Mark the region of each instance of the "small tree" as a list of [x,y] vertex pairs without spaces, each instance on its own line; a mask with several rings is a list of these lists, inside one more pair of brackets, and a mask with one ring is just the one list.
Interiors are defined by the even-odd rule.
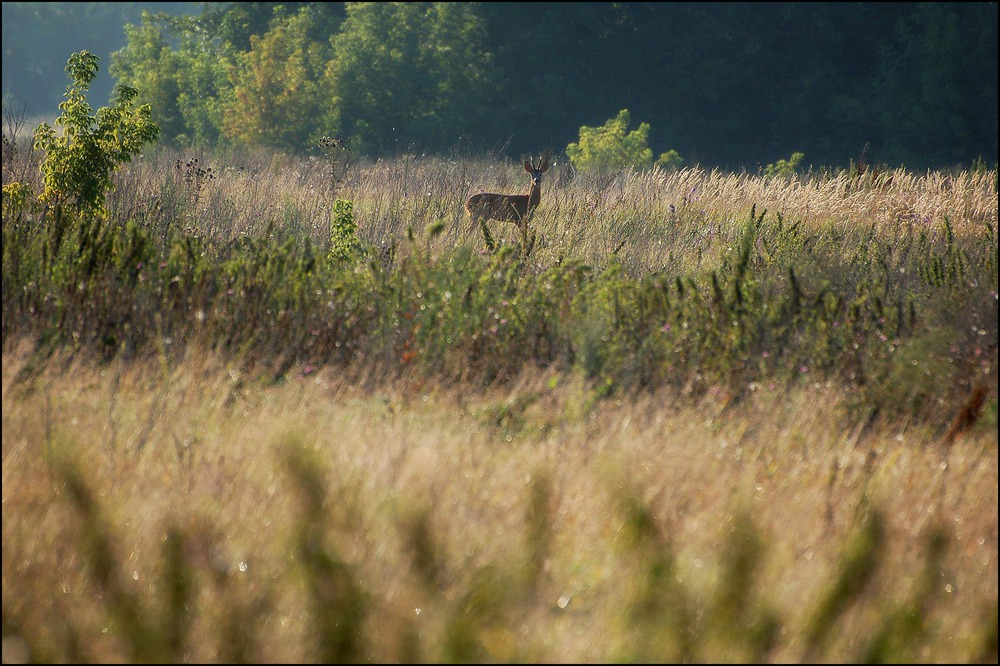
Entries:
[[66,69],[72,82],[64,95],[66,100],[59,105],[61,112],[54,125],[64,128],[60,136],[48,123],[39,124],[34,133],[34,147],[46,153],[42,165],[44,192],[38,197],[42,202],[59,208],[67,204],[75,206],[78,212],[87,216],[102,217],[107,213],[104,206],[106,194],[113,188],[111,173],[138,154],[145,143],[155,143],[159,134],[158,126],[150,120],[151,110],[149,105],[133,106],[138,90],[125,86],[118,86],[113,106],[100,108],[95,115],[85,95],[97,73],[99,58],[86,50],[70,56]]
[[[600,169],[618,169],[624,166],[631,166],[642,169],[653,166],[653,152],[648,146],[649,123],[641,123],[637,129],[627,133],[631,113],[626,109],[622,109],[616,118],[608,120],[602,127],[581,126],[580,131],[580,142],[570,144],[565,151],[574,167],[581,169],[587,168]],[[675,150],[660,155],[655,165],[668,169],[677,168],[683,161]]]

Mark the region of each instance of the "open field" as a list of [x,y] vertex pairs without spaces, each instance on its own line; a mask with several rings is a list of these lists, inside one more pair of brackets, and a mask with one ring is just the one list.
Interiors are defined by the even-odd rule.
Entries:
[[3,337],[3,658],[66,661],[866,661],[997,661],[997,171],[919,174],[875,168],[779,178],[701,171],[584,174],[557,164],[546,173],[532,238],[524,244],[511,224],[465,233],[464,199],[476,191],[527,192],[520,161],[405,157],[352,164],[339,154],[308,160],[262,155],[149,155],[119,171],[104,223],[67,219],[7,196],[14,181],[38,193],[37,157],[4,153]]

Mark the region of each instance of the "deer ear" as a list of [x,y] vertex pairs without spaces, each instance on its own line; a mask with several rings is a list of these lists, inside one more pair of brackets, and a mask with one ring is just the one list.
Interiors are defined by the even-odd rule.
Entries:
[[531,163],[525,160],[524,164],[524,168],[527,172],[531,173],[533,171]]
[[549,166],[547,160],[544,160],[539,168],[540,173],[541,172],[545,172],[548,168]]

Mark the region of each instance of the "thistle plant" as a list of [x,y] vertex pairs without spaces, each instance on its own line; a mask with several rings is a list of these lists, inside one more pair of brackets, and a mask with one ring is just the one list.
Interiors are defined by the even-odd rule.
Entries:
[[328,186],[331,192],[336,190],[345,177],[346,166],[343,162],[343,151],[351,151],[346,145],[346,139],[324,136],[319,141],[319,147],[323,153],[326,163],[326,176]]

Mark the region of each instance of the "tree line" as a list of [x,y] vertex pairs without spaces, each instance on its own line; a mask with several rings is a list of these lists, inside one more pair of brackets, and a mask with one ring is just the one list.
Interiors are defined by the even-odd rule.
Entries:
[[844,166],[861,158],[917,170],[997,161],[997,3],[379,3],[199,3],[200,12],[186,15],[143,12],[138,22],[125,24],[125,45],[110,56],[110,72],[117,83],[138,89],[141,102],[150,104],[163,141],[182,147],[248,146],[303,152],[327,135],[342,138],[357,154],[446,153],[453,151],[563,154],[585,126],[599,126],[627,109],[638,126],[645,125],[653,154],[675,154],[688,163],[747,170],[801,152],[810,165]]

